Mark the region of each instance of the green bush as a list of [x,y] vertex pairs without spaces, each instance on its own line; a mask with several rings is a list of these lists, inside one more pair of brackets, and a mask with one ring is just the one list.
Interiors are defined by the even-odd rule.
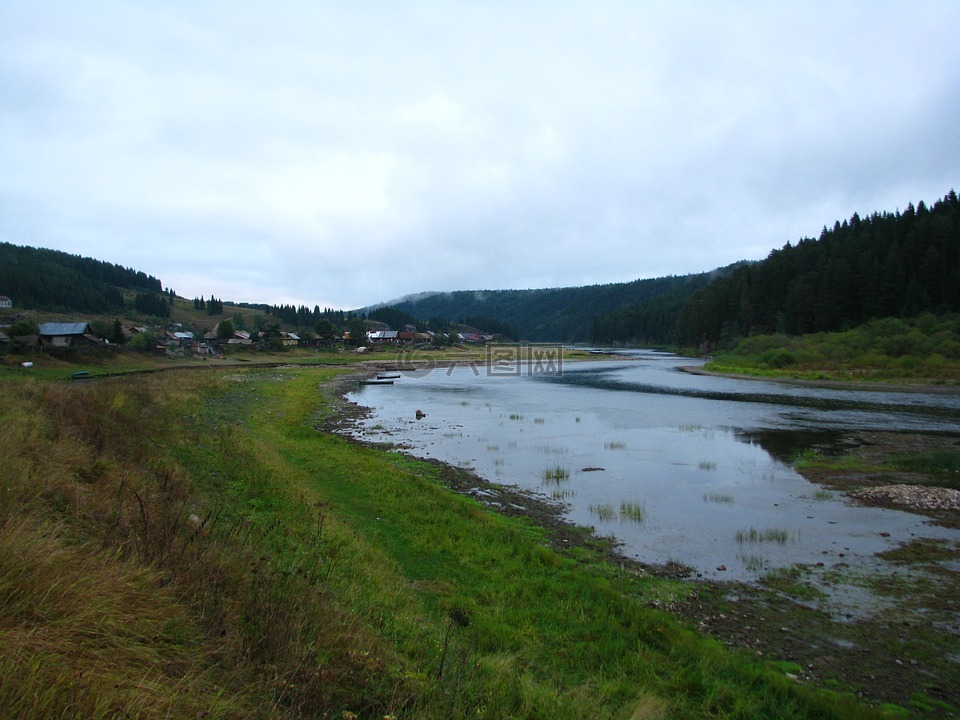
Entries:
[[780,369],[789,365],[794,365],[796,362],[795,354],[784,348],[778,348],[780,349],[770,350],[762,354],[760,358],[760,364],[765,367],[775,369]]

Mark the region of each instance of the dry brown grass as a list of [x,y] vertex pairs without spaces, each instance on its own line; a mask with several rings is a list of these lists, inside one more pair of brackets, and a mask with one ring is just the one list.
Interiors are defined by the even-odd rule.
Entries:
[[0,704],[6,717],[133,717],[242,716],[247,714],[236,702],[220,697],[215,677],[201,651],[201,631],[169,590],[162,587],[162,573],[138,564],[119,562],[88,546],[74,544],[61,527],[48,523],[36,524],[27,518],[8,517],[0,528],[0,645]]
[[[206,379],[138,378],[87,384],[0,382],[0,458],[0,649],[0,704],[4,717],[283,717],[320,716],[354,703],[367,687],[372,708],[395,704],[405,693],[382,671],[386,649],[329,595],[324,586],[323,548],[318,546],[298,564],[276,562],[269,548],[321,543],[318,527],[287,524],[282,515],[266,524],[249,519],[196,485],[193,469],[182,466],[168,449],[198,440],[180,420]],[[223,455],[212,459],[232,475],[256,474],[256,459],[244,453],[237,438],[227,431],[211,442]]]

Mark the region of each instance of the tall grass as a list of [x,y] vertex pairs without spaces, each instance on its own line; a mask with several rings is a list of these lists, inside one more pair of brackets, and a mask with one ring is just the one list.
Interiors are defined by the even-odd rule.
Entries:
[[761,530],[752,527],[747,530],[737,530],[736,537],[737,542],[741,544],[748,543],[765,543],[786,544],[789,538],[787,531],[782,529],[772,528]]
[[561,465],[558,464],[543,470],[543,479],[546,484],[558,484],[569,479],[570,475],[569,470]]
[[[337,542],[321,533],[316,516],[283,499],[284,489],[266,481],[269,474],[245,448],[228,406],[211,396],[212,417],[182,418],[182,396],[213,392],[204,379],[195,384],[155,380],[92,382],[81,387],[55,384],[3,389],[16,400],[0,430],[0,448],[7,459],[0,519],[3,558],[0,621],[5,662],[0,706],[20,717],[59,717],[68,706],[77,717],[132,716],[257,715],[254,706],[273,707],[277,715],[330,712],[365,684],[372,700],[388,711],[397,694],[392,686],[382,692],[363,682],[370,656],[361,655],[377,642],[321,591],[336,558]],[[178,447],[201,462],[192,471],[177,458]],[[330,661],[322,674],[311,659],[320,650]]]
[[642,524],[646,518],[646,507],[641,503],[622,500],[619,507],[619,512],[612,504],[591,504],[588,506],[589,512],[600,520],[609,522],[618,519],[622,522],[629,521],[638,524]]

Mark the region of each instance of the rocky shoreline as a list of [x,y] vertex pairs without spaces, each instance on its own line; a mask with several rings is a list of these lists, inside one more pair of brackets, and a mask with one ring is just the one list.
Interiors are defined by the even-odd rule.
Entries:
[[850,492],[851,497],[864,502],[876,504],[890,504],[904,507],[908,509],[918,511],[931,510],[960,512],[960,491],[944,487],[895,484],[860,489]]

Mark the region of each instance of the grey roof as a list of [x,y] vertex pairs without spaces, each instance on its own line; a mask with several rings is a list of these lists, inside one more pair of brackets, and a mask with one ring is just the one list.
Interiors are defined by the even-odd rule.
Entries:
[[71,323],[44,323],[39,326],[39,335],[46,336],[82,335],[88,332],[89,323],[85,322],[73,322]]

